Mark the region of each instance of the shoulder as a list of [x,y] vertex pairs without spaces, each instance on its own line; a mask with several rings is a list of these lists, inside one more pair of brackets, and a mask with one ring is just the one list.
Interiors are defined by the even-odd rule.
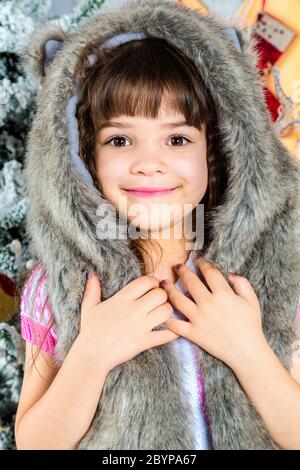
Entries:
[[32,269],[25,282],[23,287],[22,298],[24,298],[29,291],[30,290],[39,284],[47,275],[45,267],[42,261],[38,261]]
[[[40,261],[35,266],[26,280],[23,287],[20,302],[20,315],[22,324],[40,325],[41,329],[48,327],[53,314],[49,300],[48,289],[48,276],[44,264]],[[52,327],[51,334],[56,338],[55,330]]]
[[29,276],[25,281],[21,297],[21,303],[20,307],[21,313],[29,316],[33,316],[37,321],[39,318],[40,308],[36,309],[36,307],[40,307],[41,301],[46,301],[47,297],[47,274],[44,266],[42,262],[38,262],[32,270]]

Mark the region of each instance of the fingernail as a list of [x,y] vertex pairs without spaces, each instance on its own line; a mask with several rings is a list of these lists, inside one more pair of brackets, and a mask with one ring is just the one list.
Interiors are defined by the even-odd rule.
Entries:
[[176,271],[178,271],[183,264],[181,263],[177,264],[175,267]]
[[94,274],[93,271],[90,271],[88,274],[88,278],[91,278],[93,275]]
[[230,276],[234,277],[236,274],[231,272],[230,271],[229,276]]

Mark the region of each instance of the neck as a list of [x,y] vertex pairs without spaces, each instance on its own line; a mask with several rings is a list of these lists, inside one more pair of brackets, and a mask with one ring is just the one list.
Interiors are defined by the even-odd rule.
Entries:
[[171,234],[172,230],[168,233],[161,231],[157,232],[151,238],[156,241],[162,250],[162,255],[159,249],[155,246],[150,245],[151,254],[155,268],[153,275],[160,280],[169,279],[175,283],[178,277],[175,268],[176,264],[186,262],[193,247],[193,238],[189,239],[185,237],[179,238],[173,237],[174,233]]

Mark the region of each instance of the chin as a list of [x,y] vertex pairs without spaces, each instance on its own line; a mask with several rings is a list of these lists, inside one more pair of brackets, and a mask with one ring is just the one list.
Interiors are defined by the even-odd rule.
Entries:
[[136,221],[134,222],[129,222],[133,228],[134,229],[139,233],[142,232],[148,233],[149,231],[149,235],[154,234],[163,230],[170,230],[170,235],[173,225],[173,221],[169,222],[169,221],[164,223],[154,222],[151,224],[144,221]]

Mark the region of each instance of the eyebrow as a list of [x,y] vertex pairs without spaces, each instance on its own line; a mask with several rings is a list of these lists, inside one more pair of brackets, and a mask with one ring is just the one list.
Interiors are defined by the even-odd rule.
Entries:
[[[99,131],[103,130],[102,129],[110,127],[124,128],[128,127],[129,128],[135,127],[132,124],[124,122],[123,123],[114,121],[106,121],[100,126]],[[186,122],[188,121],[181,121],[179,122],[172,122],[162,124],[162,126],[160,127],[167,128],[173,128],[189,124]]]

